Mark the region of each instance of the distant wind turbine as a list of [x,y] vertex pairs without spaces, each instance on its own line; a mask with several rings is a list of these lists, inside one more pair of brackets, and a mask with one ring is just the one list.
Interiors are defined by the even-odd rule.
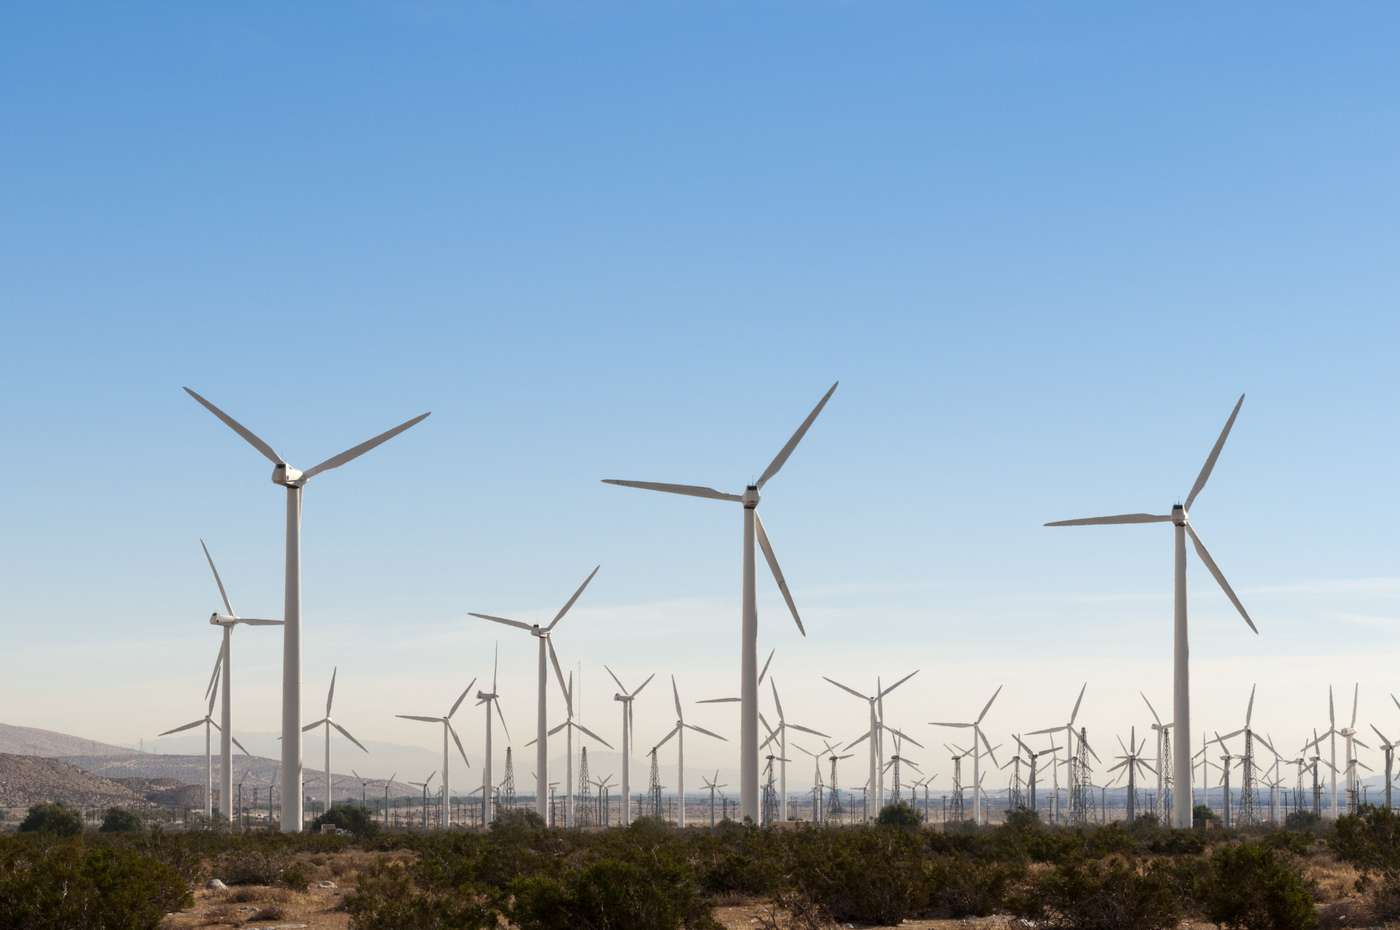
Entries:
[[[218,693],[223,653],[222,648],[216,661],[206,693],[208,703],[205,715],[201,718],[158,734],[164,736],[192,729],[203,724],[205,728],[206,754],[206,780],[205,813],[206,819],[212,820],[213,790],[211,728],[222,731],[219,725],[212,718],[214,704]],[[247,750],[234,738],[232,743],[247,755]],[[229,804],[227,794],[222,801],[226,808]]]
[[723,741],[727,741],[725,737],[697,725],[686,723],[683,718],[683,711],[674,676],[672,677],[674,704],[677,715],[675,724],[671,731],[652,749],[653,754],[673,737],[678,737],[678,826],[683,828],[686,824],[684,768],[684,730],[689,729]]
[[[329,811],[333,801],[333,777],[331,767],[331,727],[338,731],[364,752],[368,753],[367,749],[341,725],[331,718],[332,707],[338,668],[333,668],[333,675],[328,691],[325,716],[321,719],[302,726],[303,733],[319,726],[324,726],[324,757],[327,797],[326,806]],[[284,787],[284,792],[288,789]]]
[[443,756],[442,781],[443,804],[440,814],[441,827],[447,830],[450,826],[450,785],[449,768],[450,756],[448,740],[449,734],[458,749],[464,764],[469,768],[470,766],[459,736],[452,725],[451,719],[477,682],[473,679],[454,702],[447,714],[440,717],[398,714],[394,716],[404,719],[442,725],[442,752]]
[[606,664],[605,669],[618,686],[619,692],[614,695],[614,700],[622,704],[622,812],[621,823],[625,826],[631,823],[630,758],[634,737],[633,714],[633,701],[654,677],[654,673],[650,675],[634,690],[630,692],[623,686],[619,678]]

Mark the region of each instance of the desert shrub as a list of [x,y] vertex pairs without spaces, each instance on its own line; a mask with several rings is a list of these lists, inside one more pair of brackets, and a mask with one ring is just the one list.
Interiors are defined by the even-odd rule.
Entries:
[[1316,834],[1307,831],[1287,829],[1265,832],[1260,841],[1273,848],[1283,850],[1297,856],[1302,856],[1309,853],[1317,839]]
[[1210,855],[1204,879],[1199,890],[1206,916],[1215,923],[1238,930],[1307,930],[1317,924],[1317,916],[1310,885],[1300,869],[1282,852],[1261,843],[1239,843],[1218,848]]
[[312,826],[314,830],[318,830],[324,825],[330,825],[342,830],[348,831],[357,837],[370,836],[378,832],[379,825],[373,821],[367,809],[357,804],[336,804],[314,820]]
[[1154,864],[1143,868],[1119,858],[1100,861],[1069,861],[1038,875],[1016,898],[1012,906],[1017,914],[1042,926],[1059,930],[1163,930],[1176,926],[1182,915],[1182,901],[1178,886],[1166,869]]
[[989,915],[1004,909],[1008,887],[1025,875],[1025,869],[1018,864],[980,861],[961,856],[937,856],[923,862],[923,877],[925,882],[923,914],[927,916],[958,918]]
[[140,818],[132,812],[118,807],[111,807],[105,813],[104,818],[99,830],[105,833],[138,833],[142,831],[143,824]]
[[1337,819],[1329,844],[1338,857],[1365,872],[1394,871],[1400,869],[1400,818],[1394,811],[1367,805],[1356,814],[1343,816]]
[[791,855],[785,880],[835,921],[896,924],[925,907],[927,886],[922,867],[922,847],[919,835],[911,831],[882,829],[850,828],[846,829],[802,831],[791,835]]
[[73,836],[83,832],[83,820],[78,812],[60,803],[45,803],[32,806],[18,828],[19,832],[32,832],[66,836]]
[[741,825],[730,821],[719,825],[712,831],[699,835],[689,851],[703,889],[711,895],[759,896],[772,894],[779,888],[782,866],[787,851],[786,834],[758,829],[750,825]]
[[1373,919],[1380,922],[1394,921],[1400,918],[1400,875],[1393,872],[1385,875],[1378,881],[1369,883],[1368,905]]
[[1304,831],[1317,832],[1322,828],[1322,818],[1318,815],[1309,810],[1294,810],[1285,817],[1284,828],[1291,831]]
[[707,930],[718,927],[694,883],[657,873],[634,863],[605,858],[576,871],[571,870],[558,877],[537,874],[512,882],[509,918],[522,930],[554,930],[565,927],[581,930]]
[[1192,824],[1198,828],[1204,827],[1210,822],[1217,821],[1217,817],[1213,810],[1206,804],[1197,804],[1193,808]]
[[16,840],[0,844],[0,930],[155,930],[166,914],[192,903],[188,886],[177,873],[160,862],[129,849],[108,845],[87,845],[77,841],[33,843]]
[[482,930],[498,927],[497,914],[488,902],[488,896],[466,886],[446,891],[422,888],[415,883],[409,869],[402,863],[381,861],[372,864],[359,875],[355,889],[344,900],[344,909],[349,913],[351,930]]
[[918,827],[922,821],[917,811],[909,804],[901,801],[884,806],[878,814],[877,823],[881,826],[906,827]]
[[280,870],[277,879],[280,884],[294,891],[304,891],[309,887],[312,876],[311,870],[307,863],[299,861],[290,861]]

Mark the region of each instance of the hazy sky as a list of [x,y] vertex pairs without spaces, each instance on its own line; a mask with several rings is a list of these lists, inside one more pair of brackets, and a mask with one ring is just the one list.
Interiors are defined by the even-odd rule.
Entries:
[[[1086,678],[1085,719],[1096,747],[1149,720],[1137,690],[1170,707],[1171,531],[1161,526],[1044,530],[1046,519],[1165,508],[1185,494],[1239,392],[1249,398],[1193,520],[1260,625],[1252,635],[1191,556],[1192,645],[1197,727],[1238,727],[1251,682],[1260,683],[1256,719],[1290,750],[1326,718],[1326,685],[1361,683],[1361,720],[1399,735],[1400,549],[1396,540],[1400,134],[1395,7],[1002,4],[709,2],[258,5],[227,9],[37,4],[9,10],[0,36],[3,214],[0,224],[1,622],[0,720],[129,743],[195,717],[218,639],[205,620],[218,603],[197,542],[206,537],[241,612],[274,615],[281,608],[283,499],[262,459],[179,390],[190,383],[306,467],[424,409],[431,419],[307,490],[304,517],[304,664],[308,717],[338,664],[337,717],[362,737],[435,749],[438,735],[390,714],[442,712],[501,642],[503,703],[517,735],[533,729],[533,641],[466,617],[468,609],[547,619],[596,563],[603,570],[557,635],[562,658],[585,666],[584,720],[617,735],[605,660],[630,682],[661,673],[636,710],[644,749],[671,725],[670,672],[687,701],[737,690],[740,508],[606,487],[603,476],[691,482],[737,490],[758,474],[833,379],[842,387],[765,497],[762,512],[809,631],[800,639],[765,571],[759,577],[761,628],[791,718],[848,739],[864,730],[866,707],[821,681],[823,673],[863,687],[921,669],[890,703],[889,718],[930,747],[909,755],[950,777],[931,719],[969,717],[1005,682],[988,727],[997,734],[1061,723]],[[235,646],[239,733],[277,730],[280,636],[240,629]],[[737,739],[736,709],[693,707],[693,720]],[[733,768],[734,748],[687,743],[693,766]],[[471,712],[460,729],[478,757],[481,721]]]

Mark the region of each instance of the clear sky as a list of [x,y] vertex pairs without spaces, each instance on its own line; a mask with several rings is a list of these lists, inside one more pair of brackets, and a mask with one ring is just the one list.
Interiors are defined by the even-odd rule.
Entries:
[[[211,7],[32,4],[9,9],[1,33],[0,411],[4,430],[0,506],[0,719],[127,743],[195,717],[217,638],[205,621],[218,602],[197,544],[206,537],[242,613],[280,611],[283,501],[263,460],[179,390],[193,385],[305,467],[425,409],[431,419],[307,490],[303,540],[307,715],[338,664],[337,716],[359,736],[434,749],[437,735],[389,715],[443,710],[501,642],[504,705],[518,734],[533,723],[533,643],[465,616],[468,609],[547,618],[596,563],[603,569],[557,637],[562,658],[585,667],[584,719],[617,730],[602,661],[630,680],[675,671],[687,701],[737,689],[740,508],[603,486],[603,476],[679,481],[736,489],[756,476],[833,379],[842,387],[766,494],[762,512],[809,631],[800,639],[765,572],[759,579],[762,652],[773,647],[790,717],[850,739],[863,730],[865,707],[820,681],[823,673],[865,687],[921,668],[889,715],[931,748],[912,756],[949,776],[928,719],[971,717],[999,682],[1008,685],[988,724],[998,734],[1061,722],[1082,680],[1092,681],[1084,713],[1096,746],[1149,720],[1136,691],[1170,705],[1171,539],[1165,526],[1044,530],[1051,519],[1167,507],[1186,492],[1238,393],[1249,393],[1234,433],[1192,517],[1262,630],[1251,635],[1193,557],[1189,568],[1197,726],[1238,727],[1251,681],[1260,683],[1256,718],[1291,750],[1326,719],[1326,686],[1361,684],[1361,721],[1400,734],[1390,697],[1400,656],[1397,472],[1400,99],[1395,6],[1031,4],[889,2],[427,3]],[[279,637],[243,629],[236,646],[240,733],[276,732]],[[671,725],[666,687],[637,706],[643,745]],[[737,738],[735,713],[695,707],[693,720]],[[687,747],[697,769],[734,763],[696,738]],[[462,733],[479,756],[481,723],[472,713]]]

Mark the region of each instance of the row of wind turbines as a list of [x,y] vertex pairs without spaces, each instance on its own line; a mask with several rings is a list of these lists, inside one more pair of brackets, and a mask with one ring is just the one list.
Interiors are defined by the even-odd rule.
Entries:
[[[281,771],[286,774],[280,813],[281,830],[295,832],[302,828],[302,732],[321,726],[325,730],[328,783],[331,729],[364,748],[343,726],[331,719],[334,673],[323,719],[302,726],[301,715],[300,540],[303,490],[313,478],[344,465],[428,418],[422,413],[304,471],[292,467],[272,446],[188,386],[186,392],[273,464],[272,482],[286,491],[284,603],[280,619],[248,619],[235,615],[212,559],[205,550],[225,610],[209,620],[224,631],[218,664],[206,694],[210,706],[204,717],[167,733],[203,725],[220,733],[224,797],[231,789],[231,635],[235,625],[281,626],[283,634],[283,683]],[[739,696],[712,700],[740,703],[738,754],[740,785],[739,817],[760,821],[763,787],[760,783],[761,752],[771,746],[768,769],[777,761],[781,775],[780,806],[785,817],[788,730],[826,735],[785,720],[775,685],[772,689],[779,725],[771,728],[759,712],[760,685],[766,671],[757,667],[756,544],[801,635],[807,632],[757,509],[765,486],[783,467],[838,388],[833,383],[754,482],[735,494],[706,486],[604,478],[608,484],[742,505]],[[1170,755],[1171,824],[1189,827],[1192,816],[1192,775],[1191,724],[1186,568],[1186,540],[1251,630],[1258,628],[1206,547],[1190,517],[1191,508],[1207,483],[1245,400],[1240,396],[1185,498],[1165,513],[1130,513],[1057,521],[1047,527],[1160,523],[1172,525],[1174,545],[1174,628],[1172,717],[1170,723],[1154,722],[1162,750]],[[537,641],[536,770],[536,807],[541,816],[548,816],[548,737],[564,730],[571,768],[574,731],[608,744],[574,720],[572,683],[566,683],[553,640],[558,626],[598,573],[596,566],[553,617],[543,624],[475,611],[470,616],[523,631]],[[832,684],[869,705],[869,729],[846,748],[868,742],[867,808],[882,801],[884,772],[901,764],[900,743],[919,745],[913,737],[885,723],[884,698],[910,678],[912,673],[885,687],[879,678],[869,694],[828,678]],[[982,755],[994,755],[982,723],[1001,689],[997,689],[974,720],[935,722],[938,726],[971,729],[974,810],[982,817]],[[634,743],[633,701],[651,679],[629,691],[608,669],[619,689],[614,699],[622,704],[622,790],[625,823],[631,795],[630,758]],[[398,715],[406,719],[443,726],[443,797],[449,797],[449,738],[465,763],[467,754],[451,721],[476,682],[464,689],[444,715]],[[475,693],[477,706],[484,708],[486,746],[482,801],[489,813],[493,706],[504,728],[494,667],[492,689]],[[680,762],[677,790],[684,794],[684,738],[687,730],[720,739],[725,737],[685,721],[681,701],[673,680],[676,723],[656,748],[675,738]],[[565,701],[566,721],[551,729],[548,724],[548,681],[551,667]],[[1117,767],[1134,778],[1146,763],[1131,741]],[[1014,765],[1035,765],[1040,750],[1030,750],[1018,735]],[[1039,733],[1065,731],[1067,753],[1076,742],[1073,713],[1068,723]],[[222,677],[221,721],[212,721],[214,688]],[[887,736],[896,742],[896,754],[887,760],[884,747]],[[1174,728],[1175,739],[1162,739],[1167,727]],[[760,723],[771,735],[761,743]],[[573,821],[571,799],[567,819]]]

